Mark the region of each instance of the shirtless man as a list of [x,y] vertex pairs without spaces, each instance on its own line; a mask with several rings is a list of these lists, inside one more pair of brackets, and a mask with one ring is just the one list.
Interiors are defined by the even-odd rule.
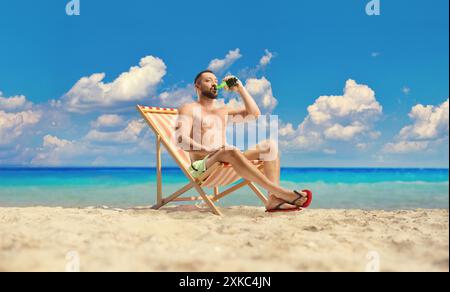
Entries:
[[[176,131],[178,143],[190,154],[192,165],[189,170],[195,179],[201,175],[216,162],[229,163],[242,178],[256,183],[268,191],[269,199],[266,207],[267,211],[289,211],[299,210],[308,201],[309,191],[291,191],[280,186],[280,161],[278,151],[274,158],[269,161],[265,158],[267,153],[277,151],[277,145],[270,141],[262,142],[254,148],[243,153],[234,147],[226,146],[226,125],[229,118],[240,116],[247,121],[252,118],[256,119],[261,113],[255,101],[239,80],[236,86],[225,89],[239,93],[245,105],[242,109],[232,109],[226,106],[218,107],[215,102],[218,97],[218,80],[212,71],[206,70],[199,73],[195,79],[195,86],[198,96],[198,101],[184,105],[179,110],[180,118],[178,122]],[[264,174],[250,160],[264,160]],[[230,76],[223,81],[234,77]]]

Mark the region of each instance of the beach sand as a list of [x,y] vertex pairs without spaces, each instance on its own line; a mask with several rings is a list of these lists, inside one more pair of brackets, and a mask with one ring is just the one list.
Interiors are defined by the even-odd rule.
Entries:
[[178,206],[156,211],[145,208],[125,210],[98,208],[70,209],[43,207],[17,208],[0,208],[0,271],[58,271],[73,270],[90,271],[367,271],[449,271],[449,210],[379,211],[347,210],[305,210],[300,213],[266,214],[262,208],[250,207],[223,208],[224,216],[218,217],[192,206]]

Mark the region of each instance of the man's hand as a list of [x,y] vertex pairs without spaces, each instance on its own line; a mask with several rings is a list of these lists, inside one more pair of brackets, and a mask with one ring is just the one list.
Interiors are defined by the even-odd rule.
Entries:
[[230,88],[229,89],[227,85],[225,88],[228,91],[240,92],[238,91],[240,90],[244,87],[242,83],[236,76],[230,75],[228,76],[227,76],[222,80],[225,81],[225,82],[230,79],[235,78],[237,79],[237,84],[234,86]]

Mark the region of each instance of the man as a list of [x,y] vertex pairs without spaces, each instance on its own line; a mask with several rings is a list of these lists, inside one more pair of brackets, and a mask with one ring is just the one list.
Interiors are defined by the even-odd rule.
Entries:
[[[303,207],[307,207],[311,200],[311,193],[307,191],[290,191],[280,186],[280,159],[277,151],[274,158],[269,160],[263,158],[277,150],[277,146],[273,142],[267,141],[246,152],[242,152],[234,147],[226,146],[226,125],[230,117],[235,118],[240,116],[243,120],[256,119],[261,113],[258,105],[239,80],[235,86],[225,89],[239,93],[245,106],[239,109],[232,109],[226,106],[219,106],[215,103],[218,96],[218,80],[214,73],[208,69],[197,74],[194,82],[199,101],[183,105],[179,110],[180,118],[177,125],[177,139],[184,149],[189,152],[192,164],[189,170],[195,179],[201,175],[216,162],[229,163],[240,176],[247,180],[258,184],[268,191],[269,199],[266,208],[268,212],[291,211],[296,211]],[[264,160],[264,173],[261,173],[251,160]],[[224,81],[237,77],[229,76]]]

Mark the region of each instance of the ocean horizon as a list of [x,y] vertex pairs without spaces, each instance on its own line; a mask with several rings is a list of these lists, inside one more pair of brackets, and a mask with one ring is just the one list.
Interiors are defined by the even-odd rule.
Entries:
[[[363,167],[333,168],[302,168],[286,167],[281,170],[282,186],[292,189],[311,189],[314,193],[314,202],[311,208],[338,209],[383,209],[387,210],[427,208],[436,209],[449,209],[449,170],[445,168],[367,168]],[[139,206],[150,206],[156,202],[156,168],[152,167],[0,167],[0,207],[19,207],[42,206],[75,207],[106,206],[116,208],[129,208]],[[163,170],[163,196],[169,196],[188,182],[180,169],[166,166]],[[218,202],[218,206],[233,206],[238,205],[263,206],[257,197],[248,188],[244,188]],[[197,195],[194,190],[187,195]],[[206,189],[211,193],[212,189]]]

